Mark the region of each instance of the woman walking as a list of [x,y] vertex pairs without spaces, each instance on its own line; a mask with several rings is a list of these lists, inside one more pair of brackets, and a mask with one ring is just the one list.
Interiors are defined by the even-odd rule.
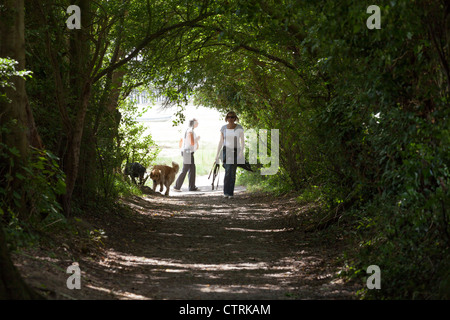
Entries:
[[194,153],[198,148],[198,140],[201,138],[195,134],[194,129],[198,126],[198,122],[195,118],[189,121],[189,126],[180,142],[180,147],[182,151],[183,161],[183,166],[182,171],[178,177],[175,184],[174,189],[176,191],[181,191],[181,187],[183,184],[186,175],[189,171],[188,180],[189,178],[189,191],[196,191],[199,189],[195,186],[196,174],[196,168],[194,160]]
[[244,156],[244,132],[243,127],[235,122],[239,120],[235,112],[232,111],[227,113],[224,121],[229,122],[220,129],[221,134],[216,157],[216,163],[217,163],[222,150],[222,159],[225,170],[224,185],[224,197],[229,198],[233,197],[235,185],[237,164],[240,163],[245,163]]

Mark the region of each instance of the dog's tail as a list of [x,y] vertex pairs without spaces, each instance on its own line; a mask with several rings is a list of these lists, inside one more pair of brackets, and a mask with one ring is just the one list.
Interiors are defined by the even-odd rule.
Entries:
[[177,172],[178,174],[179,169],[179,165],[176,163],[172,161],[172,166],[174,169],[176,174]]

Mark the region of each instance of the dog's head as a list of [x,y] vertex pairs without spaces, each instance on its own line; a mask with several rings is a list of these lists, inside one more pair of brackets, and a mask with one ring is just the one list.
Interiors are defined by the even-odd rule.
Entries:
[[156,181],[160,181],[161,173],[162,172],[158,169],[153,169],[150,174],[150,177],[151,179]]

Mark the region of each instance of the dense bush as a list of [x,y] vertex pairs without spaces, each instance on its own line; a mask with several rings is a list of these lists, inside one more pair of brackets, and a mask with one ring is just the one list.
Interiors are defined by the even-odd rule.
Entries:
[[[280,173],[274,177],[251,177],[240,180],[283,189],[298,190],[300,201],[317,199],[334,216],[339,208],[339,217],[350,222],[361,239],[361,249],[351,264],[355,274],[363,275],[368,265],[378,264],[382,271],[383,290],[369,290],[363,293],[366,298],[449,298],[450,230],[448,211],[450,198],[449,151],[450,51],[448,45],[449,4],[443,1],[392,1],[381,5],[382,29],[369,30],[366,26],[368,2],[345,1],[338,4],[334,1],[293,3],[286,0],[285,5],[276,7],[266,3],[242,5],[239,15],[233,17],[238,26],[223,36],[228,36],[239,51],[230,50],[227,60],[235,63],[217,64],[206,60],[202,74],[206,75],[205,85],[198,90],[199,101],[207,105],[236,110],[247,128],[280,128]],[[265,39],[261,43],[252,39]]]

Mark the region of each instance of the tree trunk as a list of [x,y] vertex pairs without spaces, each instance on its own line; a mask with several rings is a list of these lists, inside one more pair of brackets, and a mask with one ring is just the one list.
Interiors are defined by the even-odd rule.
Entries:
[[[22,166],[28,157],[29,149],[28,139],[26,134],[27,122],[26,106],[27,100],[25,89],[25,79],[15,76],[9,80],[13,83],[14,88],[9,87],[5,88],[5,92],[10,102],[0,102],[0,122],[8,128],[9,132],[3,132],[0,141],[11,147],[18,149],[18,154],[10,156],[13,165],[5,164],[12,177],[9,190],[16,195],[19,194],[21,199],[21,205],[15,208],[16,215],[20,218],[26,215],[27,211],[24,192],[21,186],[22,182],[16,178],[18,174],[26,176],[23,171]],[[25,66],[24,33],[24,16],[23,1],[1,0],[0,7],[4,7],[0,24],[0,56],[9,58],[17,61],[16,70],[24,70]],[[7,196],[12,199],[13,193]],[[4,218],[8,219],[8,215]]]
[[71,201],[78,173],[81,145],[83,134],[84,123],[90,96],[91,84],[87,82],[82,94],[80,110],[79,108],[76,123],[69,135],[68,149],[64,167],[66,176],[66,192],[62,197],[62,204],[65,215],[70,217],[71,211]]
[[9,253],[7,249],[4,234],[3,229],[0,225],[0,300],[10,300],[14,299],[15,300],[24,299],[28,300],[33,299],[45,299],[33,290],[24,282],[15,266],[13,264],[10,258]]
[[[29,143],[27,135],[27,127],[29,116],[27,116],[27,97],[25,89],[25,80],[19,77],[14,77],[13,82],[16,90],[7,87],[6,94],[12,103],[2,103],[0,113],[0,119],[1,123],[9,125],[10,133],[3,133],[0,140],[10,147],[15,147],[19,152],[17,156],[12,156],[13,165],[6,164],[12,174],[13,180],[11,184],[12,190],[22,195],[22,205],[11,208],[20,214],[24,214],[28,211],[22,186],[21,181],[16,178],[16,174],[21,172],[23,166],[21,165],[26,163],[29,151]],[[0,56],[17,60],[19,62],[18,69],[22,71],[25,67],[24,15],[24,0],[0,0],[0,7],[2,11],[2,16],[0,22]],[[31,299],[42,298],[27,286],[14,266],[10,258],[6,245],[3,229],[0,223],[0,299]],[[27,175],[23,171],[22,175]]]
[[91,77],[91,68],[85,68],[90,65],[89,28],[92,19],[90,7],[90,0],[79,0],[77,4],[79,5],[81,12],[81,29],[77,30],[75,29],[71,31],[70,48],[70,55],[71,59],[69,73],[71,94],[76,98],[70,106],[76,116],[67,133],[68,145],[67,151],[64,157],[64,164],[63,168],[66,175],[66,194],[63,195],[61,203],[66,216],[71,216],[71,202],[79,170],[81,146],[86,115],[91,93],[92,84]]
[[[17,69],[22,71],[25,67],[24,28],[24,13],[23,6],[24,0],[1,0],[0,2],[2,9],[2,16],[0,20],[0,56],[14,59],[18,62]],[[10,126],[11,133],[6,136],[4,141],[7,145],[14,146],[19,150],[21,156],[25,157],[28,152],[28,141],[24,130],[27,122],[27,118],[25,106],[27,99],[25,92],[25,80],[19,77],[14,77],[12,80],[15,88],[6,88],[6,93],[11,102],[9,103],[2,103],[0,117],[1,123],[6,124],[10,121],[17,120],[17,124]]]

